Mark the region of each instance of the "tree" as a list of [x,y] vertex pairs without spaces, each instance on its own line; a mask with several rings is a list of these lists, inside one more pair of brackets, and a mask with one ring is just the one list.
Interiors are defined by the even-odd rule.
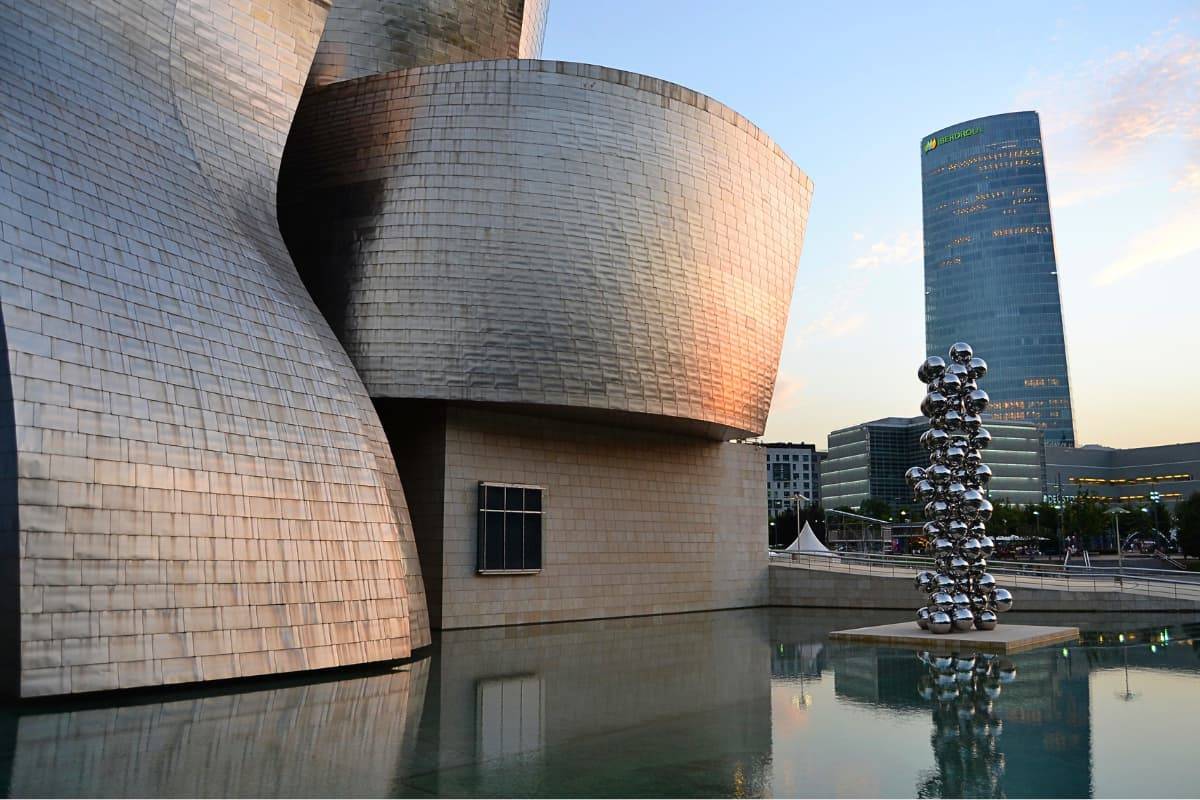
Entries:
[[877,519],[886,520],[892,519],[895,515],[891,506],[885,501],[875,498],[868,498],[861,503],[857,513],[861,515]]
[[1200,492],[1195,492],[1187,499],[1177,504],[1174,515],[1179,531],[1178,537],[1180,545],[1186,555],[1190,557],[1200,556]]

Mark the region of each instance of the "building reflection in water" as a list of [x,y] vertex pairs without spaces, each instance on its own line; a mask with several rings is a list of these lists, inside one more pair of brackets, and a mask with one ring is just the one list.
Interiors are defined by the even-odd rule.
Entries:
[[93,699],[92,706],[32,707],[0,718],[0,788],[0,794],[27,796],[399,796],[415,795],[751,796],[765,794],[771,757],[770,654],[766,615],[761,609],[673,616],[445,632],[427,658],[386,671],[321,682],[244,685],[222,695],[209,690],[155,700],[116,695]]
[[114,706],[26,712],[4,718],[13,741],[8,786],[10,796],[186,796],[381,796],[389,794],[398,771],[412,754],[430,669],[430,659],[405,664],[386,673],[275,688]]

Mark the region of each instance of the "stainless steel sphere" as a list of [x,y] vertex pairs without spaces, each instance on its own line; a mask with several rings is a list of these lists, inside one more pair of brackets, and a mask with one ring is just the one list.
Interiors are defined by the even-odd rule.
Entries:
[[919,380],[924,383],[928,383],[941,377],[944,372],[946,367],[946,363],[941,357],[935,356],[930,356],[919,366],[917,375]]
[[952,601],[955,608],[968,608],[970,605],[970,599],[968,595],[961,591],[959,591],[952,595]]
[[905,474],[906,481],[910,488],[914,488],[921,481],[925,479],[925,469],[919,466],[915,466],[908,469]]
[[1010,592],[1003,588],[996,588],[994,592],[992,599],[996,607],[996,610],[1000,612],[1007,612],[1012,608],[1013,602],[1013,598]]
[[935,539],[943,536],[945,529],[941,522],[933,521],[929,521],[923,524],[922,531],[923,535],[932,539]]
[[940,390],[950,398],[960,393],[962,386],[962,381],[957,375],[951,374],[945,374],[939,382]]
[[952,626],[952,620],[949,614],[942,610],[938,610],[931,613],[929,619],[929,629],[932,633],[940,635],[950,633]]
[[981,592],[986,595],[990,595],[992,591],[996,589],[996,579],[989,573],[982,573],[976,580],[976,585]]
[[943,538],[933,540],[932,547],[934,554],[948,554],[953,552],[954,548],[953,542],[949,539]]
[[983,377],[987,373],[988,369],[987,363],[981,358],[977,357],[972,357],[967,364],[967,367],[971,378],[977,380]]
[[981,428],[970,435],[970,447],[974,449],[983,450],[987,448],[991,443],[993,438],[989,431],[985,428]]
[[952,577],[959,578],[965,577],[969,568],[969,562],[960,556],[953,556],[949,563],[949,572]]
[[940,417],[940,426],[949,431],[957,431],[964,430],[963,421],[963,415],[952,409],[948,409]]
[[930,391],[926,395],[921,404],[921,410],[924,415],[931,418],[940,416],[945,413],[949,406],[948,398],[939,391]]
[[914,495],[917,499],[927,502],[936,499],[938,492],[937,487],[931,480],[923,479],[917,483],[914,489]]
[[959,500],[970,512],[976,512],[986,499],[981,491],[974,489],[964,490]]
[[949,446],[945,448],[944,455],[945,461],[948,465],[953,466],[961,465],[966,457],[966,449],[954,446]]
[[932,614],[934,610],[946,612],[952,610],[954,606],[953,600],[951,595],[943,591],[937,591],[930,597],[928,606],[931,610],[931,624],[932,622]]
[[953,593],[957,584],[957,580],[946,574],[940,572],[934,580],[935,590],[940,592]]
[[972,471],[983,463],[982,452],[978,448],[969,447],[964,458],[964,468]]
[[946,375],[953,375],[957,377],[961,384],[971,379],[966,365],[958,363],[948,365],[943,376],[943,381]]
[[990,399],[986,391],[979,389],[975,389],[967,394],[964,400],[964,403],[967,413],[976,414],[980,414],[988,406]]
[[996,613],[986,609],[978,613],[975,620],[975,627],[980,630],[993,630],[996,626],[998,620]]
[[993,472],[991,468],[985,464],[978,464],[972,471],[974,479],[982,486],[986,487],[990,482],[993,476]]
[[929,625],[929,619],[930,613],[928,607],[920,607],[917,612],[917,623],[920,628],[927,630]]
[[954,608],[954,610],[951,615],[953,629],[960,632],[968,630],[973,626],[975,619],[973,614],[969,608],[965,607]]
[[977,559],[981,556],[981,545],[977,538],[968,538],[962,543],[961,551],[964,557],[969,561],[973,561]]
[[936,573],[928,570],[923,570],[918,572],[914,579],[914,585],[917,589],[927,593],[933,590],[936,577]]
[[965,413],[962,418],[963,429],[970,433],[978,431],[982,424],[982,418],[977,414]]
[[926,476],[936,484],[943,485],[947,484],[952,479],[952,472],[946,465],[939,463],[935,463],[926,470]]
[[949,358],[952,363],[965,365],[969,364],[973,356],[973,351],[970,345],[964,342],[955,342],[949,349]]
[[980,520],[985,521],[985,522],[991,518],[994,508],[990,501],[984,499],[977,509],[975,511],[975,516]]
[[988,536],[985,535],[978,537],[981,547],[982,557],[987,558],[993,554],[995,548],[994,541]]
[[959,519],[951,519],[945,526],[947,534],[952,540],[957,540],[967,535],[969,529],[967,523]]

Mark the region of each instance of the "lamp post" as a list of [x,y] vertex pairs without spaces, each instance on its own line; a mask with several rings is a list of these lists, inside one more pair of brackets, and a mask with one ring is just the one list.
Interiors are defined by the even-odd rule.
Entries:
[[801,534],[800,517],[800,512],[801,508],[800,504],[802,500],[806,502],[810,499],[798,492],[791,496],[795,506],[796,525],[797,535],[797,542]]
[[1114,522],[1119,565],[1119,575],[1123,577],[1123,545],[1120,537],[1119,524],[1119,514],[1125,514],[1129,512],[1119,507],[1114,507],[1107,512],[1113,516]]
[[1037,543],[1034,547],[1040,547],[1040,512],[1036,508],[1033,512],[1035,519],[1035,528],[1036,532],[1035,537]]

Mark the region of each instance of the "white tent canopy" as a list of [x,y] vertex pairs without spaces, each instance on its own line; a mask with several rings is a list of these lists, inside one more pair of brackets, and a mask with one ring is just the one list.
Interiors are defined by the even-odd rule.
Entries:
[[799,537],[780,552],[788,553],[831,554],[829,550],[820,541],[816,536],[808,522],[806,521]]

